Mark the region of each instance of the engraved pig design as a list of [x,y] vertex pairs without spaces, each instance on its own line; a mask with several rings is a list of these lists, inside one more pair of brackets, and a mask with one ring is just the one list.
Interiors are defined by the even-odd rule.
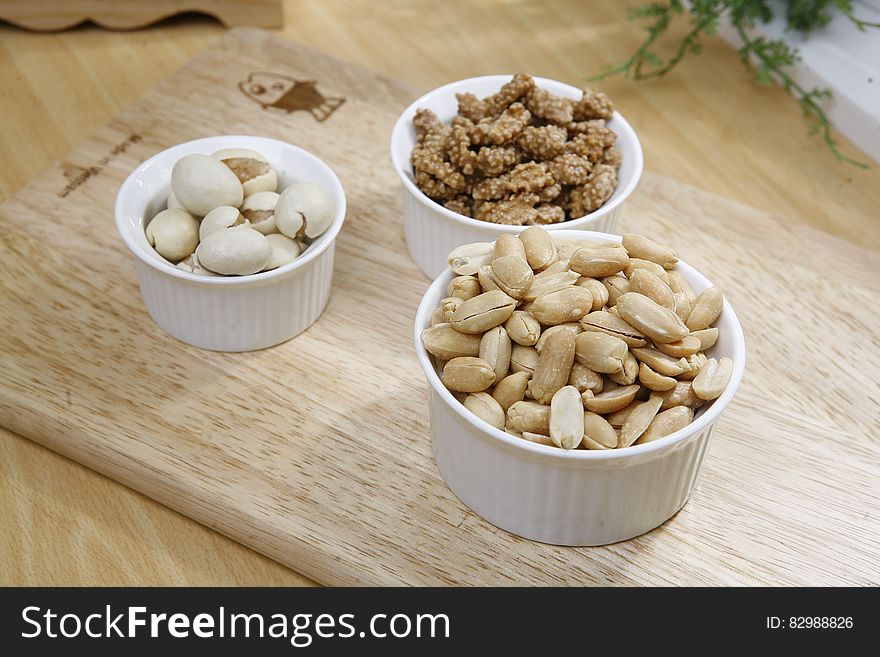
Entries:
[[282,74],[263,72],[256,72],[249,75],[247,80],[239,82],[239,88],[245,95],[266,109],[271,107],[289,113],[301,110],[310,112],[319,121],[324,121],[340,106],[346,101],[342,97],[326,97],[317,90],[315,80],[299,80]]

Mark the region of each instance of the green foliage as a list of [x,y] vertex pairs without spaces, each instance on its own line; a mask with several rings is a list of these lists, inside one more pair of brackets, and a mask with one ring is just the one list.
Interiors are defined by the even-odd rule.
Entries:
[[[766,86],[777,84],[794,94],[809,124],[811,134],[819,134],[836,158],[862,168],[868,166],[844,155],[833,136],[830,122],[821,105],[822,101],[831,97],[830,90],[820,88],[806,89],[792,79],[786,70],[798,60],[798,52],[783,41],[749,36],[750,29],[758,22],[767,23],[773,18],[773,9],[767,0],[692,0],[687,8],[681,0],[657,0],[630,10],[630,19],[649,20],[646,28],[647,36],[634,54],[620,65],[606,69],[592,79],[597,80],[616,74],[623,74],[637,80],[642,80],[664,76],[690,54],[699,54],[701,37],[714,34],[722,17],[726,16],[742,41],[739,53],[743,62],[752,73],[757,83]],[[828,24],[835,10],[841,12],[861,30],[880,26],[857,18],[854,14],[851,0],[786,0],[786,28],[805,35]],[[658,42],[674,20],[684,20],[687,14],[690,26],[671,55],[664,57],[654,50]]]

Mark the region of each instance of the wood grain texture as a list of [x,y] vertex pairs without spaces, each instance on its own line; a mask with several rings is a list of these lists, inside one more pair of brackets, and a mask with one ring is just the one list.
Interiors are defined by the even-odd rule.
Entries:
[[280,27],[283,22],[281,0],[151,0],[147,3],[140,0],[0,0],[0,18],[21,27],[38,31],[53,31],[71,28],[88,20],[102,27],[113,29],[131,29],[145,26],[175,15],[188,12],[197,12],[215,17],[227,26],[239,26]]
[[[492,527],[463,507],[440,481],[430,455],[424,383],[411,349],[410,330],[417,303],[428,282],[407,258],[398,217],[397,181],[387,162],[387,134],[401,107],[414,96],[414,89],[252,30],[238,30],[156,88],[0,208],[3,363],[0,373],[0,424],[104,473],[324,583],[696,583],[880,583],[877,507],[878,447],[872,438],[880,424],[876,339],[879,255],[840,240],[650,173],[625,211],[624,225],[674,243],[682,257],[725,288],[744,325],[751,354],[741,392],[720,420],[698,488],[685,509],[659,529],[633,541],[598,549],[559,548],[524,541]],[[196,136],[244,130],[293,141],[323,157],[340,175],[351,205],[338,245],[333,297],[323,317],[307,333],[273,350],[235,355],[204,352],[181,345],[152,325],[139,299],[132,259],[111,227],[114,191],[133,165],[161,148]],[[264,111],[239,93],[235,83],[257,69],[316,78],[323,91],[349,99],[330,119],[320,124],[307,114]],[[60,199],[74,171],[95,165],[134,134],[141,138],[105,163],[98,173]],[[217,98],[215,104],[192,106],[193,92]]]

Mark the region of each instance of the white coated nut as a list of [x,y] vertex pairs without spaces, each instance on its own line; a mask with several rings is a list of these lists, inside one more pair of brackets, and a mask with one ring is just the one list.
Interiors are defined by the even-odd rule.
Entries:
[[221,161],[235,173],[242,185],[245,197],[257,193],[266,191],[275,192],[277,185],[277,174],[263,155],[255,151],[248,149],[228,148],[216,152],[211,156]]
[[178,262],[193,253],[199,243],[199,221],[182,209],[166,209],[155,216],[148,224],[145,231],[147,240],[161,256],[172,262]]
[[313,239],[322,234],[329,226],[333,219],[334,208],[332,200],[328,192],[316,184],[308,182],[297,182],[285,189],[281,194],[275,209],[275,218],[278,229],[281,233],[291,238],[298,238],[303,235]]
[[203,241],[209,235],[218,230],[234,227],[234,226],[247,225],[247,221],[237,208],[230,206],[220,206],[210,211],[202,220],[198,230],[199,241]]
[[174,192],[169,191],[169,195],[167,200],[166,207],[168,209],[185,209],[177,198],[173,193]]
[[246,226],[239,226],[228,229],[220,230],[210,234],[198,247],[196,253],[199,261],[203,266],[216,273],[231,275],[246,275],[259,272],[264,268],[272,254],[272,248],[266,236]]
[[202,266],[195,253],[194,253],[178,263],[177,262],[176,268],[192,273],[210,276],[216,276],[218,275]]
[[220,161],[207,155],[193,154],[181,158],[172,168],[171,185],[172,192],[181,204],[191,213],[200,217],[204,216],[213,209],[220,206],[240,206],[244,197],[242,186],[234,172]]
[[262,270],[265,271],[274,269],[293,261],[300,255],[300,248],[297,242],[279,234],[271,234],[266,236],[272,250],[269,260]]
[[250,222],[251,227],[265,235],[278,232],[275,220],[275,209],[280,195],[272,191],[260,191],[245,197],[240,213]]

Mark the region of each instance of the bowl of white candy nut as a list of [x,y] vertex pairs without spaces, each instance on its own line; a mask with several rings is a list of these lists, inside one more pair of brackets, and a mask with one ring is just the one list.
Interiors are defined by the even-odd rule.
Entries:
[[315,322],[328,302],[331,289],[335,240],[344,221],[346,203],[343,189],[335,173],[317,157],[291,144],[268,138],[245,136],[217,136],[190,141],[162,151],[139,165],[123,183],[116,198],[115,213],[117,227],[127,247],[136,256],[140,286],[146,309],[158,325],[179,340],[201,348],[222,351],[248,351],[272,346],[292,338]]

